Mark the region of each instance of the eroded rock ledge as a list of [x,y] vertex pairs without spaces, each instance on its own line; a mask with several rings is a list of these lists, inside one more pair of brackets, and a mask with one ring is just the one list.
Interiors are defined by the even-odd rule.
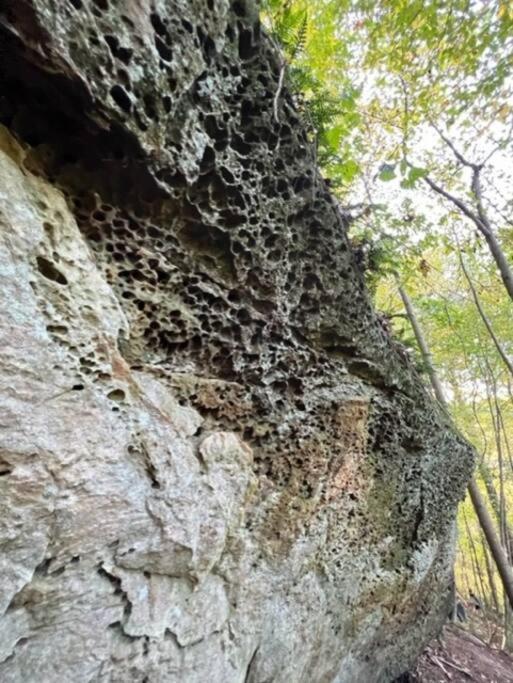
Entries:
[[281,60],[259,26],[256,6],[242,0],[15,0],[0,8],[0,263],[4,301],[1,308],[0,408],[0,677],[2,681],[318,682],[387,681],[404,671],[445,618],[453,547],[452,520],[471,468],[470,452],[431,402],[416,375],[375,317],[348,242],[345,223],[315,166],[315,156],[290,95],[283,89],[276,118],[273,111]]

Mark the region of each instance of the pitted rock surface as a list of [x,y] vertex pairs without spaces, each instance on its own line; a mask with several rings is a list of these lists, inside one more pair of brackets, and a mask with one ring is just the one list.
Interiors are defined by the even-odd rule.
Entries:
[[389,681],[404,671],[445,619],[450,589],[454,515],[472,465],[470,452],[429,397],[407,359],[375,316],[347,236],[347,226],[316,166],[316,155],[291,94],[278,86],[282,59],[260,27],[256,5],[242,0],[7,0],[0,8],[0,265],[2,281],[0,384],[0,677],[1,681],[282,682]]

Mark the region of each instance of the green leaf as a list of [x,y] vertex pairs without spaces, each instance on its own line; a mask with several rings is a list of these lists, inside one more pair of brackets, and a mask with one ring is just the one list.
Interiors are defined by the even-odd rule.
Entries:
[[409,177],[412,183],[414,183],[419,179],[426,177],[428,173],[427,169],[423,168],[413,167],[410,171]]
[[345,132],[345,127],[341,126],[335,126],[328,130],[325,134],[325,139],[327,143],[330,147],[336,151],[340,144],[342,138]]
[[345,182],[349,182],[353,180],[357,176],[360,171],[360,167],[356,161],[352,159],[349,159],[338,166],[337,169],[339,172],[341,177]]
[[395,165],[385,163],[381,165],[380,171],[378,176],[380,180],[387,182],[392,180],[396,177],[395,170]]
[[409,189],[413,188],[418,180],[426,176],[427,174],[427,170],[423,168],[415,167],[411,167],[408,174],[407,178],[401,182],[401,187]]

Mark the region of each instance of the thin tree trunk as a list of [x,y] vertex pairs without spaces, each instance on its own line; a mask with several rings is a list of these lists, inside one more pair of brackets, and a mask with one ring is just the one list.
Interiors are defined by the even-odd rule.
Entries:
[[[487,465],[482,461],[478,467],[481,479],[484,483],[497,525],[501,525],[501,511],[499,497],[497,492]],[[506,547],[509,560],[513,566],[513,532],[509,524],[506,521],[506,538],[507,542]]]
[[476,401],[475,392],[472,398],[472,411],[477,425],[480,431],[483,441],[483,445],[481,451],[483,458],[486,456],[488,445],[488,439],[485,431],[483,427],[477,411],[476,405]]
[[510,610],[507,602],[506,595],[504,598],[504,608],[503,631],[503,638],[502,640],[501,649],[508,649],[508,645],[510,642],[510,633],[511,629],[510,622]]
[[467,591],[467,596],[470,595],[471,589],[468,573],[468,560],[466,554],[462,553],[463,562],[464,566],[464,578]]
[[488,583],[492,597],[494,608],[497,614],[500,614],[501,610],[493,573],[493,569],[491,564],[486,541],[482,529],[480,529],[481,539],[481,544],[483,548],[484,557]]
[[501,246],[490,226],[485,230],[481,230],[497,266],[506,290],[513,302],[513,274],[511,270],[510,265],[503,251]]
[[502,360],[513,378],[513,364],[508,357],[503,348],[494,331],[490,321],[483,309],[479,296],[465,265],[461,251],[458,248],[458,255],[460,264],[466,280],[468,284],[475,304],[479,314]]
[[[493,512],[497,523],[502,530],[502,523],[505,523],[504,536],[505,540],[504,544],[510,564],[513,564],[513,532],[501,510],[505,497],[497,492],[488,466],[482,458],[477,466],[482,480],[484,483]],[[487,401],[492,422],[497,451],[501,464],[502,445],[500,439],[500,433],[502,432],[508,455],[508,459],[513,470],[511,454],[503,419],[496,393],[496,382],[491,369],[488,363],[486,363],[487,371],[482,370],[485,380],[487,391]],[[495,412],[489,393],[489,385],[490,381],[493,387],[494,394]],[[478,420],[476,413],[474,412],[477,422]]]
[[[474,478],[468,484],[469,495],[480,525],[482,529],[503,584],[504,591],[513,609],[513,571],[498,537],[488,510]],[[443,389],[432,364],[430,352],[417,319],[409,297],[403,288],[399,287],[400,294],[403,301],[426,366],[436,396],[443,408],[448,412],[448,408]]]
[[513,471],[513,460],[511,448],[510,443],[508,437],[508,433],[504,421],[503,412],[500,405],[497,395],[494,399],[498,421],[498,424],[502,432],[504,443],[505,446],[509,464],[512,471]]
[[504,591],[507,596],[510,605],[513,609],[513,571],[495,530],[493,522],[490,516],[480,492],[474,479],[472,479],[468,486],[470,497],[480,524],[488,544],[491,553],[502,581]]
[[[505,288],[513,302],[513,272],[507,259],[488,219],[483,208],[479,175],[480,169],[474,168],[472,184],[472,189],[476,202],[477,211],[473,209],[463,201],[450,193],[435,182],[428,176],[424,176],[424,181],[430,186],[432,190],[452,203],[468,218],[472,221],[487,243],[490,252],[496,264]],[[472,164],[466,164],[472,167]]]
[[490,225],[486,229],[479,229],[486,241],[497,266],[506,290],[513,302],[513,274],[508,261]]
[[480,595],[480,598],[483,606],[487,608],[489,607],[489,603],[479,563],[477,552],[465,512],[463,515],[467,535],[470,547],[471,563],[473,567],[474,579],[476,590]]
[[512,563],[512,556],[511,531],[508,527],[507,523],[506,508],[506,498],[504,490],[504,475],[503,438],[509,455],[507,439],[505,432],[502,428],[502,416],[498,402],[497,393],[497,383],[492,369],[487,359],[485,358],[487,373],[485,381],[487,394],[487,401],[493,426],[499,465],[499,494],[498,498],[499,506],[499,526],[502,543],[507,553],[510,564]]
[[500,522],[500,508],[499,499],[488,465],[483,461],[481,461],[478,466],[478,470],[481,478],[485,486],[490,503],[498,525]]
[[409,297],[401,285],[398,288],[401,297],[421,353],[432,386],[436,397],[441,406],[447,411],[447,405],[444,394],[443,388],[435,371],[432,361],[432,357],[418,322]]
[[[481,173],[486,163],[501,145],[498,145],[491,151],[482,163],[474,163],[465,158],[454,145],[437,127],[433,126],[443,140],[451,150],[460,164],[470,169],[472,173],[470,189],[474,199],[474,207],[449,192],[444,188],[438,185],[428,176],[424,176],[424,181],[438,194],[446,199],[459,208],[463,215],[470,219],[486,240],[490,252],[497,266],[506,290],[513,302],[513,272],[495,233],[484,206],[481,182]],[[508,144],[511,139],[513,128],[510,128],[507,139]]]

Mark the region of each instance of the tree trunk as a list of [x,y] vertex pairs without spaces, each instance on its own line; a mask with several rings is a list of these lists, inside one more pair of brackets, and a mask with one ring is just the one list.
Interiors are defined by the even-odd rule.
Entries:
[[508,260],[500,244],[495,235],[491,226],[489,226],[484,230],[479,228],[485,239],[488,245],[493,258],[495,261],[505,288],[511,300],[513,301],[513,273]]
[[428,176],[424,177],[424,181],[438,194],[446,199],[456,206],[464,215],[472,221],[477,229],[483,236],[489,248],[491,254],[496,264],[505,288],[512,301],[513,301],[513,272],[504,252],[484,211],[482,203],[479,175],[480,170],[474,171],[472,185],[472,190],[476,203],[476,209],[472,208],[465,202],[453,195],[436,183]]
[[513,607],[513,571],[498,537],[493,523],[480,492],[474,479],[469,484],[468,489],[473,506],[484,534],[501,579],[504,591],[508,599],[510,606]]
[[478,293],[466,268],[462,254],[460,250],[458,250],[458,254],[461,267],[468,284],[477,309],[482,320],[496,348],[499,355],[512,377],[513,377],[513,365],[499,341],[487,316],[482,306]]
[[471,563],[473,568],[474,580],[474,586],[477,593],[479,594],[482,605],[487,608],[489,607],[489,601],[487,593],[485,589],[483,577],[474,541],[466,516],[465,511],[463,515],[464,517],[465,527],[470,548]]
[[403,287],[399,284],[399,292],[404,305],[417,342],[433,389],[436,397],[441,406],[447,411],[448,409],[444,394],[443,388],[435,371],[434,368],[430,351],[419,324],[410,299]]
[[[504,590],[512,607],[513,607],[513,571],[498,537],[492,521],[474,478],[468,485],[468,489],[475,512],[488,544],[491,553],[500,575]],[[400,293],[402,298],[425,364],[436,396],[444,409],[448,412],[448,408],[443,389],[432,363],[432,357],[410,300],[404,288],[400,286]]]
[[490,561],[489,553],[488,549],[488,545],[484,536],[482,529],[480,529],[482,539],[481,540],[481,546],[482,544],[485,559],[485,563],[487,575],[487,579],[490,590],[492,596],[493,606],[497,614],[501,614],[501,608],[497,591],[492,565]]

